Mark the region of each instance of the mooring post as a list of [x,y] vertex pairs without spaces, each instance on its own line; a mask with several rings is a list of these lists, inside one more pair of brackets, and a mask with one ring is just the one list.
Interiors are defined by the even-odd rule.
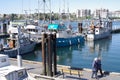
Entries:
[[52,34],[50,32],[48,35],[48,74],[49,76],[53,76],[52,71],[52,46],[53,48],[52,43]]
[[42,58],[43,62],[42,60],[43,64],[44,68],[43,66],[44,69],[43,70],[44,75],[47,75],[46,70],[46,34],[44,33],[42,33]]
[[53,54],[54,52],[53,56],[54,60],[53,58],[53,64],[54,66],[53,65],[54,69],[54,75],[58,74],[57,73],[57,63],[56,65],[57,60],[56,47],[56,33],[53,33],[52,40],[53,38]]
[[82,28],[82,23],[78,23],[78,27],[79,33],[82,33],[83,29]]

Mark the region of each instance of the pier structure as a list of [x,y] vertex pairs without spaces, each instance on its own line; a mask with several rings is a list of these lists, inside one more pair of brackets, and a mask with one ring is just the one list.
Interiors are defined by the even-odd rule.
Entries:
[[78,32],[81,33],[82,33],[83,29],[82,27],[82,23],[78,23]]
[[57,66],[56,61],[56,34],[54,33],[42,33],[42,58],[43,62],[42,60],[43,64],[43,74],[46,76],[52,76],[57,74],[57,69],[56,64]]
[[[91,78],[92,72],[92,70],[91,69],[83,68],[79,71],[82,71],[82,73],[77,70],[79,69],[71,68],[70,66],[58,65],[57,66],[57,71],[61,71],[59,72],[61,73],[55,76],[50,77],[52,76],[46,76],[42,75],[41,76],[43,68],[43,64],[42,62],[32,61],[26,60],[22,60],[23,64],[23,67],[25,67],[29,75],[33,78],[36,78],[31,80],[119,80],[120,78],[120,73],[115,72],[103,71],[104,72],[104,76],[102,77],[99,76],[100,75],[98,72],[98,78],[99,79],[95,79]],[[11,58],[10,57],[10,62],[12,65],[16,65],[17,67],[17,59]],[[79,76],[80,74],[80,78]]]

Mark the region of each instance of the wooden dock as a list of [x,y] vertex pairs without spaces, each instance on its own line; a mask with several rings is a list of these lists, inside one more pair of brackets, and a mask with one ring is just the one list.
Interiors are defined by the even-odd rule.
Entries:
[[[69,66],[59,65],[57,65],[57,70],[59,74],[55,76],[51,77],[50,76],[46,76],[42,75],[43,71],[43,66],[41,62],[31,61],[26,60],[22,60],[23,66],[24,67],[26,68],[28,73],[37,80],[52,80],[50,79],[55,80],[95,80],[91,78],[92,70],[90,69],[80,68],[80,70],[78,69],[73,68]],[[119,80],[120,78],[120,73],[111,72],[107,72],[110,74],[106,74],[102,77],[99,77],[99,73],[98,72],[98,77],[99,79],[97,80]],[[17,65],[17,59],[11,58],[10,59],[10,63],[13,65]]]

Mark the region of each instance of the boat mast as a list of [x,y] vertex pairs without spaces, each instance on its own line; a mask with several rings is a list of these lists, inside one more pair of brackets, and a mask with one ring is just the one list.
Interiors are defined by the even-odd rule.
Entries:
[[40,3],[39,0],[38,1],[38,22],[40,17],[39,16],[39,7]]
[[44,6],[44,11],[43,9],[44,15],[44,20],[43,18],[44,21],[44,25],[45,23],[45,8],[46,10],[45,6],[46,0],[43,0]]
[[22,14],[23,12],[23,0],[22,1]]
[[63,10],[63,13],[65,13],[65,0],[63,0],[64,4],[63,8],[64,6]]
[[99,13],[99,17],[100,27],[102,24],[101,17],[101,13]]
[[70,25],[70,18],[69,7],[69,2],[67,2],[67,11],[68,23],[68,28]]
[[52,12],[51,11],[51,0],[49,0],[50,12],[50,23],[52,23],[51,16]]
[[62,19],[61,14],[61,0],[59,0],[59,17],[60,23]]

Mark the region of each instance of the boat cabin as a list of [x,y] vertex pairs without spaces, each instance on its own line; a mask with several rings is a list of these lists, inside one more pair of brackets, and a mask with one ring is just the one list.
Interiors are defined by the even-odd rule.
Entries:
[[44,30],[45,29],[39,26],[31,25],[27,25],[25,28],[26,32],[32,34],[41,34],[42,30],[43,32]]
[[8,33],[12,34],[10,33],[14,34],[18,34],[18,27],[20,26],[22,30],[24,27],[25,23],[23,22],[19,22],[15,21],[17,22],[13,21],[15,22],[10,22],[9,28],[8,29]]
[[28,76],[25,68],[18,67],[16,66],[10,65],[8,57],[8,55],[6,55],[0,54],[0,80],[22,80],[27,78],[27,76]]
[[59,31],[67,29],[66,28],[64,24],[51,24],[49,25],[48,26],[48,30]]
[[72,33],[70,29],[67,29],[65,25],[63,24],[51,24],[49,25],[48,26],[48,30],[54,32],[56,32],[57,38],[66,38],[71,37]]

